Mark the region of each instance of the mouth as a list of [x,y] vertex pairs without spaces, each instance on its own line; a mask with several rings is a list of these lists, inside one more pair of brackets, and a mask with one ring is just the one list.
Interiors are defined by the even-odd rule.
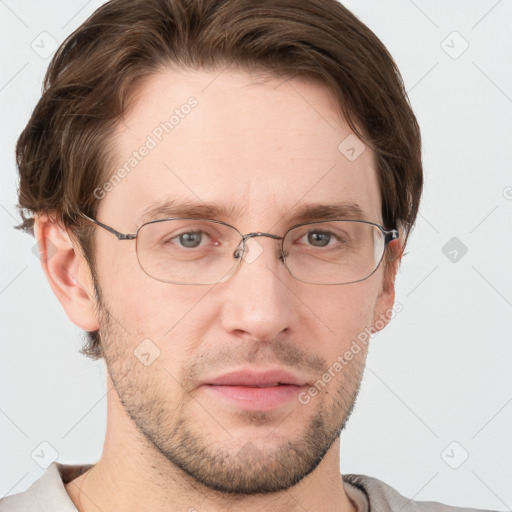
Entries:
[[297,397],[300,392],[307,388],[307,382],[302,378],[284,370],[278,369],[260,372],[248,369],[231,372],[211,379],[203,383],[203,387],[210,396],[227,404],[241,409],[257,411],[269,411],[285,405]]

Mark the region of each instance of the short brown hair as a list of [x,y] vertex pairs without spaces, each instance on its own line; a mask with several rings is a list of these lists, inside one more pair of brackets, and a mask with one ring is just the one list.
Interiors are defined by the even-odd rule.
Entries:
[[[128,109],[130,96],[145,79],[166,66],[187,70],[215,70],[225,66],[245,71],[259,71],[278,78],[309,77],[327,85],[336,96],[341,114],[354,132],[376,152],[383,222],[387,228],[400,227],[404,235],[404,246],[416,218],[423,184],[420,131],[395,62],[376,35],[336,0],[111,0],[94,12],[60,47],[52,60],[45,76],[43,94],[17,143],[16,152],[20,178],[18,207],[23,221],[18,227],[33,233],[33,213],[50,213],[74,230],[94,273],[94,256],[91,227],[81,227],[76,221],[79,212],[95,217],[99,201],[93,192],[112,171],[109,142],[120,118]],[[81,351],[95,360],[101,357],[99,332],[88,333],[88,345]]]

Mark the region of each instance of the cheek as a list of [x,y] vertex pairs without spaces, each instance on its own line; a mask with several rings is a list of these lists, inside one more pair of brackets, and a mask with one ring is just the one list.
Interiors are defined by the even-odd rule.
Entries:
[[378,290],[376,286],[377,279],[372,282],[371,278],[365,281],[337,287],[333,286],[331,290],[323,290],[315,295],[308,305],[331,341],[326,347],[329,353],[329,357],[335,357],[346,350],[351,344],[353,340],[367,336],[370,331],[375,308],[375,303]]
[[323,331],[326,335],[324,339],[326,343],[315,345],[315,351],[325,362],[325,369],[318,378],[323,381],[318,389],[325,389],[325,393],[321,392],[325,400],[334,400],[348,407],[353,400],[352,395],[357,389],[361,380],[369,347],[372,321],[375,303],[375,288],[371,282],[364,281],[342,286],[335,292],[326,293],[316,301],[314,312],[318,311]]
[[[105,257],[101,264],[97,264],[97,272],[103,303],[113,317],[110,321],[117,322],[126,331],[125,335],[135,339],[152,337],[159,338],[172,327],[179,317],[184,315],[185,304],[178,292],[170,293],[170,289],[176,286],[157,281],[145,274],[138,263],[135,252],[135,244],[127,242],[130,246],[127,251]],[[118,242],[120,245],[126,242]]]
[[203,300],[207,299],[211,286],[186,286],[160,282],[144,273],[135,259],[136,267],[126,260],[115,264],[103,272],[100,282],[105,305],[113,317],[110,321],[120,324],[117,333],[134,346],[149,338],[158,348],[162,355],[171,356],[177,360],[184,354],[195,350],[212,324],[215,313],[213,305],[205,309]]

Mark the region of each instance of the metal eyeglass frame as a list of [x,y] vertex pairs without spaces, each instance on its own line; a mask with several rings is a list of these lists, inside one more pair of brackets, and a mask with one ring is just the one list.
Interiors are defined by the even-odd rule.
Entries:
[[[356,283],[367,279],[376,272],[379,267],[385,252],[385,249],[390,242],[399,238],[399,233],[398,229],[385,230],[383,226],[370,221],[350,219],[332,219],[321,221],[315,221],[303,223],[290,227],[283,236],[276,235],[262,232],[254,232],[244,235],[235,227],[222,221],[208,219],[186,218],[180,217],[172,218],[157,219],[146,222],[137,228],[136,233],[122,233],[111,227],[84,214],[79,211],[79,215],[84,219],[102,228],[115,235],[118,240],[135,240],[140,230],[146,225],[172,220],[186,220],[203,221],[221,224],[235,230],[241,237],[241,241],[233,255],[235,258],[239,258],[245,252],[246,248],[245,242],[252,237],[261,236],[266,236],[277,240],[281,240],[281,249],[279,258],[283,263],[292,277],[297,280],[309,284],[316,284],[306,282],[296,278],[291,272],[286,264],[286,255],[284,252],[283,240],[292,229],[311,224],[316,224],[324,222],[343,221],[357,222],[372,225],[378,228],[384,236],[384,244],[383,253],[378,263],[373,271],[367,276],[361,279],[344,283],[320,283],[326,285],[330,284],[339,285]],[[181,284],[168,281],[163,281],[154,277],[147,273],[139,262],[139,264],[144,272],[151,277],[161,282],[166,282],[170,284]],[[235,273],[241,262],[237,266],[233,267],[230,274],[221,282],[225,281]],[[242,252],[238,251],[242,245]]]

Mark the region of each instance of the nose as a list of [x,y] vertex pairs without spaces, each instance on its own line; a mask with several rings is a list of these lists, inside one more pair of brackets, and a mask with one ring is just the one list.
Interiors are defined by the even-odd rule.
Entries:
[[221,315],[221,322],[225,331],[240,337],[244,337],[262,341],[275,341],[278,336],[295,324],[297,311],[297,299],[292,290],[293,280],[280,259],[280,242],[276,239],[260,236],[247,238],[246,243],[246,250],[236,272],[226,282],[222,283],[223,295],[223,303]]

